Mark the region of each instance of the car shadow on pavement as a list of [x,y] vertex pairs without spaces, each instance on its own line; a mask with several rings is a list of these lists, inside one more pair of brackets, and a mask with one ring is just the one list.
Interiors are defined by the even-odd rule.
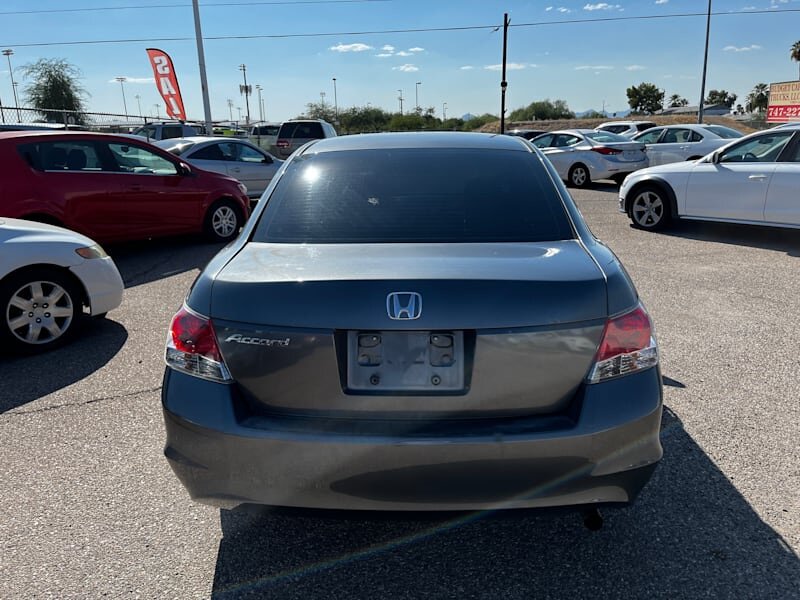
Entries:
[[771,227],[711,222],[693,221],[680,220],[662,233],[666,235],[696,240],[722,243],[784,252],[788,255],[794,257],[800,257],[800,230]]
[[27,356],[12,356],[0,353],[0,413],[11,410],[64,388],[94,373],[107,363],[120,351],[128,337],[128,332],[121,324],[109,319],[99,319],[93,318],[83,323],[76,339],[60,348],[37,355]]
[[130,288],[196,269],[201,270],[225,245],[218,243],[214,244],[205,242],[200,236],[179,236],[111,245],[105,248],[114,261],[123,279],[125,288]]
[[[584,528],[578,513],[519,511],[489,515],[404,515],[394,519],[378,514],[273,510],[251,506],[221,513],[222,533],[212,591],[212,598],[593,598],[797,597],[800,559],[775,530],[762,520],[721,471],[684,430],[678,417],[665,410],[662,434],[665,457],[635,506],[605,513],[605,527],[597,533]],[[790,510],[777,499],[773,511]]]

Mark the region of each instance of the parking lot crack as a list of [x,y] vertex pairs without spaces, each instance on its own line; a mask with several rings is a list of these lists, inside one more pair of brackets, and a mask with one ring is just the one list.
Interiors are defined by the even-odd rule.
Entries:
[[101,397],[77,402],[66,402],[59,404],[28,410],[11,410],[6,412],[3,416],[18,416],[44,413],[49,411],[72,407],[84,406],[102,402],[126,399],[145,394],[161,390],[161,385],[154,387],[127,393]]

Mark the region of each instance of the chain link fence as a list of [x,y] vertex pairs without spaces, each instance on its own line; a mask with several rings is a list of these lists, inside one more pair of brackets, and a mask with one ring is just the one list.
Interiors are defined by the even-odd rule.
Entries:
[[56,129],[70,129],[114,133],[127,133],[138,127],[153,122],[170,121],[168,117],[159,117],[115,114],[111,113],[80,112],[54,109],[37,109],[17,107],[0,106],[0,127],[18,125],[46,127]]

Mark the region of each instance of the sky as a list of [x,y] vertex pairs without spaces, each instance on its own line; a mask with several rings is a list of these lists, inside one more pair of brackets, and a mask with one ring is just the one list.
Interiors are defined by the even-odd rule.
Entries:
[[[699,101],[706,25],[706,0],[506,0],[199,0],[212,114],[214,120],[245,117],[246,103],[238,88],[242,81],[241,64],[245,64],[248,84],[261,86],[267,121],[281,121],[301,115],[308,103],[321,101],[341,108],[370,105],[397,112],[401,89],[404,110],[433,107],[436,115],[499,114],[504,11],[509,14],[507,107],[509,111],[540,99],[564,99],[572,110],[627,110],[626,87],[653,82],[669,96],[677,93],[695,104]],[[0,49],[13,48],[12,65],[21,92],[26,86],[18,67],[42,58],[62,58],[79,68],[89,111],[123,113],[123,91],[115,77],[127,77],[124,89],[128,112],[148,115],[165,114],[144,49],[158,47],[172,56],[189,118],[202,119],[203,107],[191,0],[3,0],[0,4]],[[706,89],[724,89],[737,94],[742,104],[754,84],[798,79],[798,64],[789,59],[790,46],[800,39],[800,0],[714,0]],[[8,65],[0,55],[0,99],[5,107],[14,103]],[[250,99],[251,121],[260,118],[256,89]]]

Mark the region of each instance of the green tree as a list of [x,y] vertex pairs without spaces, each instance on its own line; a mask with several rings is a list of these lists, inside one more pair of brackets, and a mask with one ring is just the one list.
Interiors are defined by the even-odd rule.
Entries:
[[463,122],[462,129],[466,131],[473,131],[489,123],[499,121],[499,117],[488,113],[484,113],[483,115],[477,116],[472,118],[467,121]]
[[575,118],[575,114],[570,110],[566,102],[560,99],[553,101],[548,99],[540,101],[535,101],[527,106],[513,110],[509,115],[508,120],[513,121],[555,120]]
[[664,97],[664,92],[658,88],[655,84],[643,82],[640,85],[627,88],[626,92],[629,104],[633,112],[648,114],[652,114],[661,109]]
[[668,107],[673,108],[687,106],[689,102],[684,98],[677,94],[670,95],[668,102]]
[[25,65],[21,68],[24,78],[31,81],[24,90],[28,104],[37,110],[47,121],[56,122],[63,122],[63,113],[57,111],[73,111],[71,116],[78,125],[86,122],[84,101],[88,94],[81,86],[79,82],[81,73],[76,67],[62,59],[50,59],[42,58],[35,62]]
[[336,118],[334,107],[323,102],[311,102],[306,105],[306,109],[303,115],[299,115],[298,118],[317,119],[321,119],[331,123],[335,122]]
[[755,85],[752,91],[748,94],[746,108],[748,112],[754,112],[756,111],[760,113],[767,109],[768,103],[769,89],[767,84],[763,83],[760,83]]
[[790,50],[790,56],[791,60],[798,62],[798,66],[799,72],[798,77],[800,80],[800,41],[796,41],[792,46]]
[[731,109],[737,98],[737,94],[730,93],[725,90],[711,90],[706,98],[705,103],[711,105],[722,104]]

